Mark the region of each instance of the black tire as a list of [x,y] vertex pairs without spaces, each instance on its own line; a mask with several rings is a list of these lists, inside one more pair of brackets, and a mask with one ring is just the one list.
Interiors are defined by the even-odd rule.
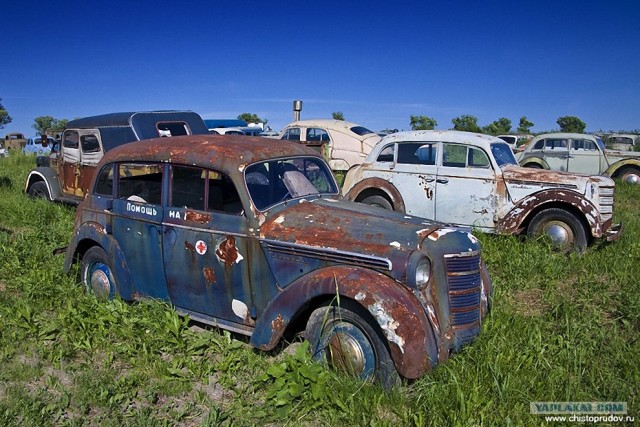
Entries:
[[552,244],[555,250],[566,252],[574,251],[581,252],[585,250],[588,243],[587,232],[581,220],[569,211],[558,208],[548,208],[537,213],[533,218],[527,228],[527,234],[531,237],[535,237],[546,236],[551,239]]
[[43,181],[39,181],[34,183],[29,187],[28,192],[29,196],[36,198],[43,198],[49,200],[51,199],[48,191],[46,183]]
[[543,167],[538,164],[534,163],[528,163],[522,166],[525,167],[535,169],[543,169]]
[[387,390],[400,383],[400,379],[378,327],[367,320],[370,316],[363,308],[354,304],[347,304],[343,303],[342,306],[329,305],[318,308],[311,314],[305,331],[305,335],[310,344],[310,349],[313,359],[325,364],[337,370],[364,380],[375,381]]
[[80,276],[81,282],[87,291],[92,294],[101,299],[110,299],[114,298],[117,292],[116,283],[113,274],[113,270],[107,254],[100,246],[94,246],[87,251],[82,258]]
[[360,203],[361,203],[393,211],[393,207],[389,201],[383,196],[377,195],[372,195],[374,196],[369,196],[363,199]]
[[620,179],[623,182],[631,184],[640,184],[640,169],[632,167],[626,166],[628,167],[622,167],[616,175],[616,177]]

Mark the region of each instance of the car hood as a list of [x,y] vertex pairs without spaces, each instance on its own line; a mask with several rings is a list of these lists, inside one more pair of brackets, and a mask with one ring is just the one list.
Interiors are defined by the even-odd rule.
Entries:
[[610,186],[614,185],[612,179],[602,176],[590,176],[565,172],[553,171],[542,169],[529,168],[513,165],[507,165],[502,170],[502,174],[504,179],[507,184],[517,184],[540,185],[546,188],[559,187],[568,188],[583,189],[589,183],[595,183],[599,185]]
[[316,198],[309,200],[298,200],[290,202],[288,206],[268,216],[262,224],[260,230],[260,238],[272,241],[286,242],[291,244],[317,247],[322,249],[387,257],[396,252],[411,252],[418,249],[425,238],[446,226],[436,222],[358,203],[335,199]]

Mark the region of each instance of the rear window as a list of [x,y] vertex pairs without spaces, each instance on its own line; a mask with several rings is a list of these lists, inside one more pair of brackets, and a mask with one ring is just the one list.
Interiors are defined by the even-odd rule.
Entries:
[[355,126],[351,128],[351,131],[361,136],[368,134],[373,134],[374,132],[362,126]]

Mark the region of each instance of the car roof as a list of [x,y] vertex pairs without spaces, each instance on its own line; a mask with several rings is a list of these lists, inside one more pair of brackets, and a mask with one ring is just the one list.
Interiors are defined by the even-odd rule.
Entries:
[[583,139],[587,138],[588,139],[596,139],[595,135],[589,134],[576,133],[560,132],[556,132],[554,133],[548,133],[537,135],[534,139],[538,140],[545,138],[560,138],[575,139],[579,138]]
[[122,145],[107,152],[103,158],[101,163],[134,161],[147,162],[167,162],[194,165],[210,168],[229,174],[243,172],[244,166],[257,162],[275,158],[299,156],[311,156],[323,159],[321,155],[315,150],[295,142],[248,136],[234,135],[186,135],[163,138],[156,138],[134,142]]
[[492,143],[505,143],[502,139],[489,135],[462,131],[450,130],[416,130],[414,131],[406,131],[390,134],[384,137],[379,144],[381,145],[393,142],[409,142],[424,141],[443,142],[466,143],[482,146],[487,146]]
[[301,120],[290,123],[284,128],[286,129],[292,127],[321,127],[353,133],[350,129],[353,127],[365,127],[361,125],[353,122],[341,120],[325,119],[309,119],[307,120]]

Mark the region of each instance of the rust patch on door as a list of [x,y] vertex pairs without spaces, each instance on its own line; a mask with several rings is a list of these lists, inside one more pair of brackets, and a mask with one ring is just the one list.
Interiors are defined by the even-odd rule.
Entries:
[[214,268],[207,267],[203,268],[203,274],[207,283],[212,284],[216,283],[216,278],[215,271],[212,269]]
[[221,242],[216,250],[216,254],[221,261],[228,267],[232,266],[239,258],[239,254],[235,244],[235,240],[234,236],[227,236],[227,238]]

